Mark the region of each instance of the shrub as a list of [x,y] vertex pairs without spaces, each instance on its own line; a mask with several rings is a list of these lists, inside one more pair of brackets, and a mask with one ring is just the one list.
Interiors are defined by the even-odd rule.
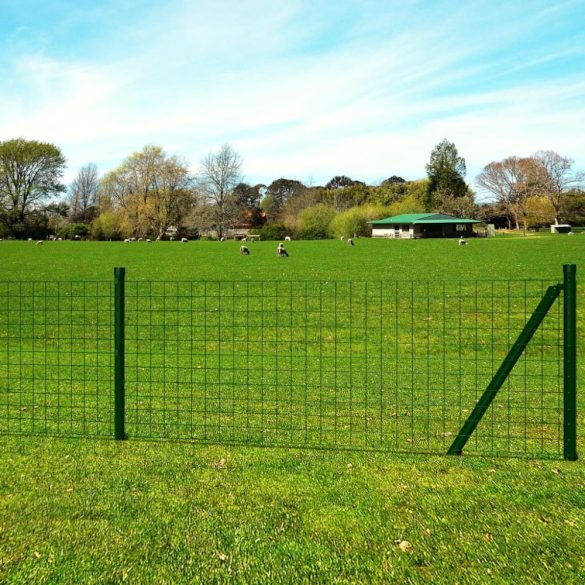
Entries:
[[271,224],[266,224],[261,229],[251,230],[252,232],[260,235],[261,240],[275,240],[282,240],[287,235],[287,231],[284,225],[280,223],[275,223]]
[[87,236],[89,232],[89,228],[86,224],[80,223],[75,223],[65,226],[57,231],[57,235],[64,239],[78,239]]
[[331,223],[330,228],[331,233],[336,237],[345,236],[343,237],[366,236],[370,235],[371,231],[368,221],[393,215],[388,207],[380,205],[365,205],[351,208],[337,215]]
[[117,240],[122,239],[123,235],[121,217],[117,214],[110,211],[106,211],[101,214],[92,222],[90,230],[93,238],[99,240]]
[[338,213],[332,208],[323,204],[319,204],[314,206],[307,208],[300,212],[298,217],[299,223],[299,230],[296,236],[300,239],[325,239],[330,237],[330,232],[329,227],[332,221]]

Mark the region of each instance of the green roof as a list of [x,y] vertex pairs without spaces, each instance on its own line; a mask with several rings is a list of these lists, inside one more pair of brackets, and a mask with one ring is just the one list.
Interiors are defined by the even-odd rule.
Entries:
[[454,224],[477,223],[482,223],[478,220],[462,218],[458,218],[451,215],[434,213],[433,214],[425,213],[420,213],[416,214],[403,214],[383,219],[370,221],[367,223],[378,225],[412,224]]

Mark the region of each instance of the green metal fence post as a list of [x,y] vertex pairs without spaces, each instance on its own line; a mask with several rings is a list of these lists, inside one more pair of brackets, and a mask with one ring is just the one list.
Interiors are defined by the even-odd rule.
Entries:
[[114,395],[114,436],[116,440],[121,440],[126,439],[125,426],[125,357],[124,353],[125,345],[125,332],[124,328],[125,320],[125,268],[114,268],[114,275],[115,279],[114,294],[114,336],[115,370]]
[[563,345],[564,381],[563,432],[563,455],[565,460],[577,461],[576,438],[576,265],[572,264],[563,265],[564,283],[564,341]]

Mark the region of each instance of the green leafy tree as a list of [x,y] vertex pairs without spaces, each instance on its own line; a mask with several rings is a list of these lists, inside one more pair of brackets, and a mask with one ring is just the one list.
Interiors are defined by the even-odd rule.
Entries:
[[66,160],[58,147],[50,143],[20,138],[0,142],[0,220],[8,227],[8,231],[13,235],[25,235],[27,217],[34,213],[43,201],[60,194],[65,191],[65,186],[61,182],[64,172]]
[[344,188],[349,187],[355,184],[357,182],[344,175],[336,176],[331,179],[325,186],[326,189],[340,189]]
[[265,186],[261,184],[253,186],[246,183],[240,182],[235,187],[230,197],[230,214],[233,224],[243,223],[253,227],[261,226],[263,221],[260,207],[261,193],[265,190]]
[[291,198],[305,195],[307,188],[304,184],[297,180],[287,179],[283,177],[272,182],[266,189],[261,205],[262,210],[266,212],[270,222],[274,221],[279,218],[282,211],[285,205]]
[[572,225],[581,226],[585,226],[585,191],[574,189],[565,194],[565,197],[563,198],[561,212],[564,218]]
[[398,184],[403,184],[407,182],[401,177],[394,175],[382,181],[381,186],[385,187]]
[[425,195],[424,204],[426,211],[433,211],[443,198],[455,198],[469,196],[468,189],[464,179],[466,172],[465,159],[459,155],[455,144],[445,139],[432,150],[430,161],[426,166],[426,170],[429,180],[427,191]]

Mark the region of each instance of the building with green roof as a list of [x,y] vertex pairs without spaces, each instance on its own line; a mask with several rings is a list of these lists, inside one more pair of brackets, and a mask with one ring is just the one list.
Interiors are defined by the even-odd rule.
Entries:
[[368,222],[372,227],[372,237],[398,238],[403,239],[449,237],[472,237],[476,235],[473,230],[473,225],[481,222],[477,220],[456,217],[451,215],[435,213],[418,213],[414,214],[403,214],[383,219]]

